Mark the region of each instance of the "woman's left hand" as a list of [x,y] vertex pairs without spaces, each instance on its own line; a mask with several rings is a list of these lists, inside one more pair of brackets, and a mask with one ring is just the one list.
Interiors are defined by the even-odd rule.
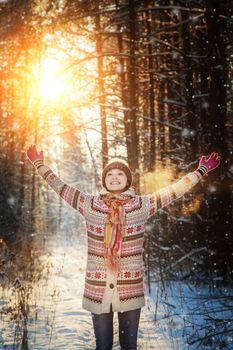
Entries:
[[218,167],[220,163],[221,159],[221,157],[218,153],[214,152],[212,152],[208,159],[207,157],[209,156],[202,156],[199,163],[199,167],[204,166],[207,168],[207,172],[211,171]]
[[30,145],[30,148],[29,146],[26,152],[26,154],[28,158],[31,162],[32,164],[37,160],[41,160],[42,162],[44,161],[43,150],[40,152],[37,151],[36,146],[37,145]]

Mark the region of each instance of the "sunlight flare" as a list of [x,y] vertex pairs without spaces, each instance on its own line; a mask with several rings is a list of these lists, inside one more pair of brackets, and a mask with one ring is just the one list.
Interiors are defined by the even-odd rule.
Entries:
[[42,60],[41,65],[40,77],[39,84],[39,94],[41,98],[45,101],[54,101],[69,93],[71,93],[72,89],[71,79],[68,74],[62,74],[62,65],[57,59],[48,57]]

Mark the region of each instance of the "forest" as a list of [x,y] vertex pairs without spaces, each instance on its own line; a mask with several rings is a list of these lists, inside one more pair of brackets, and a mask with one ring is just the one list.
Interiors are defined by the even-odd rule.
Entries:
[[77,0],[1,0],[0,5],[0,228],[0,301],[5,299],[4,289],[11,287],[16,290],[17,302],[9,306],[6,301],[0,303],[0,322],[11,317],[11,324],[20,324],[17,335],[8,344],[0,330],[0,349],[40,349],[28,345],[28,336],[25,326],[28,321],[27,311],[32,285],[41,279],[43,264],[37,264],[53,242],[61,241],[66,246],[68,241],[84,231],[84,223],[80,217],[52,192],[39,176],[26,157],[26,148],[33,143],[44,152],[45,162],[64,181],[89,193],[97,193],[101,188],[101,171],[111,157],[119,156],[126,160],[132,170],[136,193],[147,194],[173,183],[186,174],[195,170],[202,155],[218,152],[221,156],[221,164],[217,169],[204,177],[190,192],[160,211],[148,221],[144,245],[145,274],[149,292],[153,289],[154,280],[160,282],[163,290],[169,282],[193,283],[197,286],[207,284],[209,291],[220,289],[218,298],[229,314],[220,313],[213,327],[213,318],[209,317],[205,325],[192,334],[189,346],[173,349],[190,349],[193,344],[199,349],[230,349],[233,333],[230,324],[233,318],[232,291],[233,267],[232,205],[233,75],[233,1],[201,0],[105,0],[101,1]]

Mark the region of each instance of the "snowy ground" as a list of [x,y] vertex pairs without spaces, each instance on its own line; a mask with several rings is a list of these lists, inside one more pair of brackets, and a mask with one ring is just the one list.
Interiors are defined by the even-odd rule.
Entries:
[[[27,322],[27,347],[22,347],[20,341],[15,341],[15,334],[16,330],[14,324],[4,317],[0,321],[0,349],[16,350],[20,349],[37,350],[54,349],[70,350],[95,349],[95,344],[90,313],[82,309],[81,305],[84,286],[84,277],[86,257],[85,235],[81,236],[69,245],[65,242],[56,244],[52,243],[49,254],[45,254],[42,258],[50,268],[47,274],[33,290],[30,300],[29,318]],[[147,304],[142,310],[139,327],[138,350],[154,349],[159,350],[167,350],[174,349],[179,350],[196,349],[196,343],[191,346],[186,343],[187,337],[195,333],[195,326],[199,333],[204,332],[206,321],[204,316],[199,312],[206,304],[203,298],[191,298],[191,296],[203,295],[203,291],[197,291],[180,283],[174,283],[165,289],[154,283],[151,294],[147,293]],[[114,349],[120,349],[118,338],[117,313],[114,317]],[[226,347],[221,348],[232,349],[233,338],[228,334],[225,340]],[[5,306],[6,292],[2,296],[0,288],[0,309]],[[226,319],[233,319],[231,310],[225,310]],[[216,317],[216,309],[220,303],[217,300],[213,310]],[[207,345],[198,348],[207,350],[214,348]],[[12,346],[15,342],[18,346]]]

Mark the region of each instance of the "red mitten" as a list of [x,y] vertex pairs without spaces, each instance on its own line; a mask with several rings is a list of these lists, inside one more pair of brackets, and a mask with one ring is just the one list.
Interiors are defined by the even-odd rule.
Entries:
[[221,156],[218,153],[212,152],[208,159],[207,156],[202,156],[199,162],[199,165],[197,171],[203,176],[209,172],[213,170],[219,166],[221,160]]
[[39,152],[37,152],[36,147],[35,145],[31,145],[27,150],[26,153],[28,158],[35,167],[37,164],[41,164],[42,165],[44,161],[43,151]]

